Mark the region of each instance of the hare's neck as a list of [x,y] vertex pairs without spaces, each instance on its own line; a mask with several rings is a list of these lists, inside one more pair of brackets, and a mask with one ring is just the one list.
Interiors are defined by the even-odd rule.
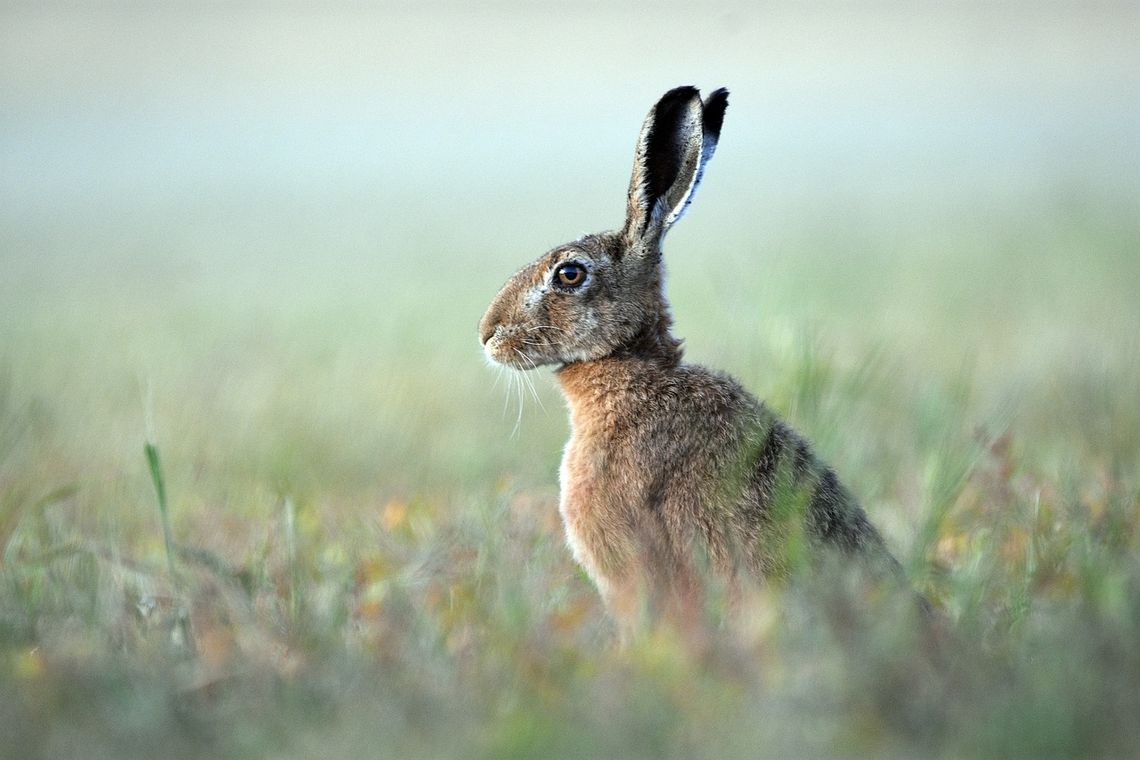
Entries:
[[672,319],[667,305],[663,298],[651,318],[630,340],[611,355],[613,358],[637,360],[641,362],[668,368],[676,367],[680,363],[682,356],[681,342],[671,334]]
[[670,374],[675,371],[676,364],[645,358],[615,356],[595,360],[578,362],[566,365],[557,371],[557,378],[568,403],[573,431],[578,434],[587,434],[624,427],[638,414],[638,407],[657,395],[656,389],[667,384]]
[[556,374],[570,407],[572,427],[577,431],[592,428],[599,424],[606,430],[637,412],[637,407],[656,394],[656,389],[666,384],[682,361],[681,341],[670,335],[671,319],[663,299],[660,308],[633,338],[606,357],[564,365]]

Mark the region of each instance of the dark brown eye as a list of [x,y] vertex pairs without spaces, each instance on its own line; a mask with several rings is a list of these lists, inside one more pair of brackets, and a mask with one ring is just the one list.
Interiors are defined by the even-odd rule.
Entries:
[[558,285],[568,288],[575,288],[583,284],[586,278],[586,268],[579,264],[574,262],[569,262],[559,266],[555,273],[555,280]]

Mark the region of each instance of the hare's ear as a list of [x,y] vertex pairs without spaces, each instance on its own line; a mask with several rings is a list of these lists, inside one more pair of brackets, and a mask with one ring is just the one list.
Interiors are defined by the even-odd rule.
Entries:
[[623,234],[629,248],[640,247],[644,252],[656,251],[666,232],[684,213],[701,179],[705,165],[714,153],[727,105],[727,89],[718,89],[702,102],[697,88],[686,86],[668,91],[650,111],[640,133],[629,191],[627,218]]

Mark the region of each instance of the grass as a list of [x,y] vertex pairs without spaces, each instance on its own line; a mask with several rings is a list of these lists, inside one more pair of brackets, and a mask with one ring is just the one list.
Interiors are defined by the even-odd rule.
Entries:
[[[1136,212],[1135,48],[1130,7],[1032,6],[799,10],[739,5],[712,15],[695,41],[689,10],[519,10],[266,9],[12,8],[0,26],[0,156],[0,758],[699,757],[1126,757],[1140,755],[1140,233]],[[898,599],[864,593],[841,571],[755,589],[738,618],[723,620],[712,598],[703,648],[662,627],[618,649],[595,592],[566,549],[557,512],[557,469],[568,423],[547,373],[505,382],[484,365],[476,340],[477,319],[504,278],[547,246],[618,220],[635,124],[660,88],[691,81],[734,89],[724,139],[696,205],[668,240],[669,291],[689,358],[729,371],[809,437],[866,507],[913,582],[945,619],[936,647]]]
[[[696,353],[701,344],[811,436],[866,503],[916,584],[944,614],[949,632],[935,652],[895,601],[861,596],[838,575],[759,589],[740,620],[724,621],[710,608],[710,644],[697,653],[668,630],[653,630],[620,651],[593,590],[562,544],[554,473],[566,422],[550,382],[537,383],[545,414],[519,385],[506,413],[470,334],[451,335],[452,320],[473,323],[494,285],[454,304],[444,323],[386,332],[365,304],[240,304],[213,309],[200,290],[174,303],[175,320],[140,291],[130,312],[105,311],[105,324],[63,318],[38,324],[33,304],[10,344],[0,407],[0,547],[0,718],[8,757],[172,757],[441,756],[1125,756],[1137,751],[1140,704],[1140,424],[1140,382],[1133,334],[1111,333],[1094,345],[1073,346],[1032,301],[1013,299],[1002,330],[1055,340],[1008,364],[985,343],[955,359],[941,345],[900,351],[906,333],[872,334],[890,303],[861,326],[824,307],[812,323],[761,319],[722,323],[718,308],[701,308],[699,276],[681,260],[674,286],[679,321]],[[125,348],[116,334],[150,342],[158,440],[146,440],[139,382],[107,355]],[[1049,256],[1104,242],[1100,229],[1086,219]],[[916,311],[935,333],[961,321],[954,308],[930,302]],[[45,356],[44,339],[73,350]],[[1104,255],[1136,241],[1113,238]],[[748,304],[747,282],[731,297]],[[515,437],[516,402],[526,405]]]

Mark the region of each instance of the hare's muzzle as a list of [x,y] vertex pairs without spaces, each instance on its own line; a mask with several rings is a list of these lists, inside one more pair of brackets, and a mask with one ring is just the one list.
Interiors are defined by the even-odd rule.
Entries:
[[492,319],[490,313],[481,320],[479,327],[480,340],[482,345],[486,345],[488,341],[492,338],[499,324],[498,319]]

